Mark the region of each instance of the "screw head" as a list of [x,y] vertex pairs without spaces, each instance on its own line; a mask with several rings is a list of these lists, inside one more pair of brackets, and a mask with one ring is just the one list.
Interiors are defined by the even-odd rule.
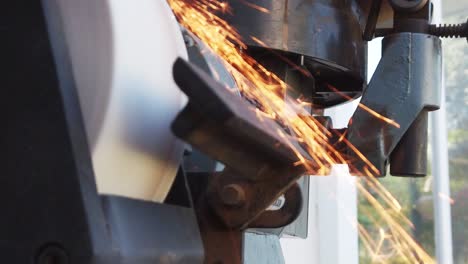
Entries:
[[241,185],[235,184],[230,184],[225,186],[224,186],[221,192],[221,199],[224,205],[231,206],[241,206],[245,204],[246,197],[245,196],[245,192]]

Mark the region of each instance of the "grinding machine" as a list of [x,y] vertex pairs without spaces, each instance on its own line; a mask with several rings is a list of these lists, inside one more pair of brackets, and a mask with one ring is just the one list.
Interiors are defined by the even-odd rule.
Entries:
[[[251,109],[257,105],[244,99],[241,92],[231,93],[224,86],[235,87],[236,82],[220,58],[204,49],[204,43],[178,24],[168,4],[162,0],[82,0],[50,0],[34,1],[18,0],[5,3],[0,12],[0,29],[4,54],[1,58],[4,80],[2,103],[8,112],[2,132],[4,172],[1,177],[0,255],[3,263],[57,264],[180,263],[242,263],[242,240],[245,229],[260,229],[279,234],[300,216],[304,209],[304,168],[294,165],[301,147],[294,148],[274,131],[282,126],[273,120],[260,121]],[[431,23],[433,6],[430,0],[227,0],[232,11],[220,15],[239,32],[246,44],[242,50],[285,81],[291,87],[284,96],[303,99],[312,106],[308,110],[313,118],[320,119],[327,130],[338,132],[360,151],[378,171],[372,176],[379,177],[389,173],[394,176],[417,177],[427,175],[428,112],[439,109],[441,98],[442,58],[441,37],[468,37],[468,25],[438,26]],[[361,104],[398,123],[398,127],[385,125],[362,107],[355,111],[347,128],[335,129],[323,110],[360,97]],[[382,58],[372,78],[367,83],[367,42],[382,36]],[[337,141],[338,149],[350,158],[355,175],[360,175],[365,164],[346,146]],[[268,12],[260,12],[251,5],[264,7]]]

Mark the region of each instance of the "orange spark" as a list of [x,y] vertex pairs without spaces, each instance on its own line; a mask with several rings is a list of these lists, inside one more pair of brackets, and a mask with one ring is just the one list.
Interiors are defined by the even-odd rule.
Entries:
[[[267,118],[277,120],[289,128],[290,133],[279,129],[275,132],[284,139],[297,156],[297,160],[293,165],[305,167],[310,174],[319,175],[329,174],[331,165],[347,163],[346,157],[327,141],[332,135],[325,127],[305,110],[303,102],[289,98],[285,96],[288,86],[284,81],[242,51],[247,49],[240,36],[234,28],[216,14],[230,9],[225,2],[221,3],[217,0],[168,0],[180,24],[186,28],[204,42],[215,53],[222,59],[236,81],[243,97],[258,104],[259,109],[252,109],[260,119]],[[366,248],[377,262],[384,262],[396,254],[409,263],[434,263],[434,261],[411,236],[403,226],[412,225],[403,214],[399,202],[371,175],[380,173],[355,146],[345,139],[345,135],[340,135],[339,140],[344,142],[366,165],[363,169],[363,173],[368,176],[360,179],[357,185],[358,190],[373,207],[379,218],[371,219],[379,231],[379,236],[375,240],[364,227],[358,224],[358,233]],[[398,123],[384,116],[361,104],[360,107],[381,120],[399,128]],[[297,148],[298,144],[306,151],[307,156]],[[368,189],[372,188],[372,194]]]
[[440,199],[447,201],[449,201],[449,203],[453,205],[454,203],[455,205],[455,200],[448,195],[444,193],[439,192],[438,196],[439,196]]
[[266,8],[260,6],[252,3],[245,0],[240,0],[243,4],[256,10],[264,13],[270,13],[270,11]]
[[[397,128],[400,128],[400,125],[395,121],[378,113],[365,105],[361,103],[359,103],[358,106],[359,107],[366,111],[370,114],[379,119]],[[348,100],[351,100],[354,99],[341,92],[330,84],[327,84],[328,88],[330,89],[344,98]]]

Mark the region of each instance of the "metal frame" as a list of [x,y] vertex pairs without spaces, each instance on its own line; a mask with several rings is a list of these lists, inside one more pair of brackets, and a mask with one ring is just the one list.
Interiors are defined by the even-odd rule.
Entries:
[[[383,39],[383,56],[360,103],[371,109],[397,122],[399,127],[384,123],[365,109],[359,107],[351,118],[352,122],[347,131],[349,141],[359,149],[379,171],[382,176],[386,174],[387,163],[391,162],[392,175],[408,175],[421,176],[426,174],[427,148],[427,111],[437,109],[440,101],[441,43],[437,37],[418,33],[397,33]],[[357,157],[352,164],[355,168],[352,174],[361,174],[366,164]]]

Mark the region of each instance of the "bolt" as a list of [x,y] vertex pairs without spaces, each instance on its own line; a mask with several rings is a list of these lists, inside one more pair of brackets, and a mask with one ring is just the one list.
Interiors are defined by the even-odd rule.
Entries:
[[36,262],[38,264],[68,264],[69,262],[68,256],[64,249],[59,246],[53,244],[45,246],[41,249],[37,257]]
[[228,206],[242,206],[245,202],[245,192],[241,186],[237,184],[230,184],[225,186],[224,186],[221,193],[221,198],[223,203]]
[[460,38],[464,37],[468,39],[468,19],[466,23],[464,23],[456,25],[448,24],[450,25],[431,25],[429,29],[430,34],[440,37],[451,38],[455,37],[456,38]]
[[191,35],[187,32],[185,31],[184,35],[183,33],[183,38],[186,46],[189,47],[193,47],[195,44],[195,42]]

